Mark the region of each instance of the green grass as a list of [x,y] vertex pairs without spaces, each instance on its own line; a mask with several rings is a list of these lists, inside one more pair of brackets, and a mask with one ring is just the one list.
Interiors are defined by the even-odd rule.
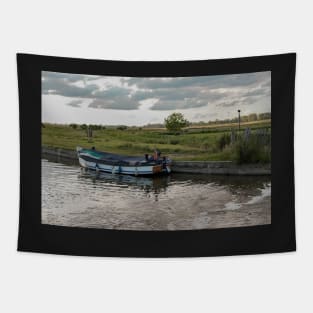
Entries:
[[[229,135],[229,129],[223,125],[223,127],[198,128],[186,129],[180,134],[173,134],[164,129],[149,129],[129,128],[126,130],[121,130],[109,127],[105,129],[93,131],[93,139],[89,141],[86,135],[86,131],[79,128],[74,129],[66,125],[58,125],[46,124],[42,129],[42,145],[50,147],[56,147],[68,149],[74,149],[78,146],[87,147],[95,146],[97,150],[99,150],[129,155],[142,155],[146,153],[152,153],[156,147],[161,151],[163,155],[167,155],[176,160],[232,160],[236,161],[238,158],[238,147],[225,143],[225,136]],[[248,125],[252,130],[252,135],[258,127],[265,127],[270,128],[270,123],[267,122],[263,123],[258,123]],[[271,160],[266,157],[262,157],[259,161],[269,162]],[[250,149],[253,154],[257,150]],[[259,160],[256,158],[252,158],[254,162]],[[249,160],[247,155],[245,159]]]

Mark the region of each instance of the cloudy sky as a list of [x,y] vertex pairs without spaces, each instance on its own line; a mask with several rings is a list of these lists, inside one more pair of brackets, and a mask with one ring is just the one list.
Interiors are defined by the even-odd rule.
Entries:
[[237,110],[241,108],[242,114],[271,112],[271,72],[262,72],[242,74],[165,78],[142,78],[85,75],[49,72],[42,72],[42,121],[53,123],[78,123],[112,125],[122,124],[127,125],[144,125],[150,123],[163,123],[165,117],[174,112],[182,112],[188,120],[194,122],[237,117]]

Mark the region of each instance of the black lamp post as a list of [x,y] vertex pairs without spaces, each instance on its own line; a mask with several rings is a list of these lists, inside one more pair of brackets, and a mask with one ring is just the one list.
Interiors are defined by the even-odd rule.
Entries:
[[240,132],[240,112],[242,111],[238,110],[238,129]]

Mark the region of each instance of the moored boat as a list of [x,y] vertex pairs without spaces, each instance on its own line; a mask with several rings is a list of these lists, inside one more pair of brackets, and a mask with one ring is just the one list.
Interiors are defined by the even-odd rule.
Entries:
[[90,149],[86,149],[79,147],[76,148],[79,162],[82,167],[97,171],[108,172],[114,174],[122,174],[133,175],[137,176],[148,175],[167,174],[171,172],[171,160],[167,157],[162,157],[160,152],[156,151],[152,157],[147,154],[141,157],[139,156],[127,156],[116,154],[106,152],[98,151],[94,148]]

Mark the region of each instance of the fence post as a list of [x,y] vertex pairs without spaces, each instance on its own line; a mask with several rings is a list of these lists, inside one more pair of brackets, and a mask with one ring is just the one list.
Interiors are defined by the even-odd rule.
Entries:
[[230,136],[231,140],[231,144],[233,144],[235,141],[235,132],[233,128],[232,127]]
[[91,127],[89,126],[87,126],[87,129],[86,129],[88,141],[92,141],[91,140],[93,136],[93,132]]

